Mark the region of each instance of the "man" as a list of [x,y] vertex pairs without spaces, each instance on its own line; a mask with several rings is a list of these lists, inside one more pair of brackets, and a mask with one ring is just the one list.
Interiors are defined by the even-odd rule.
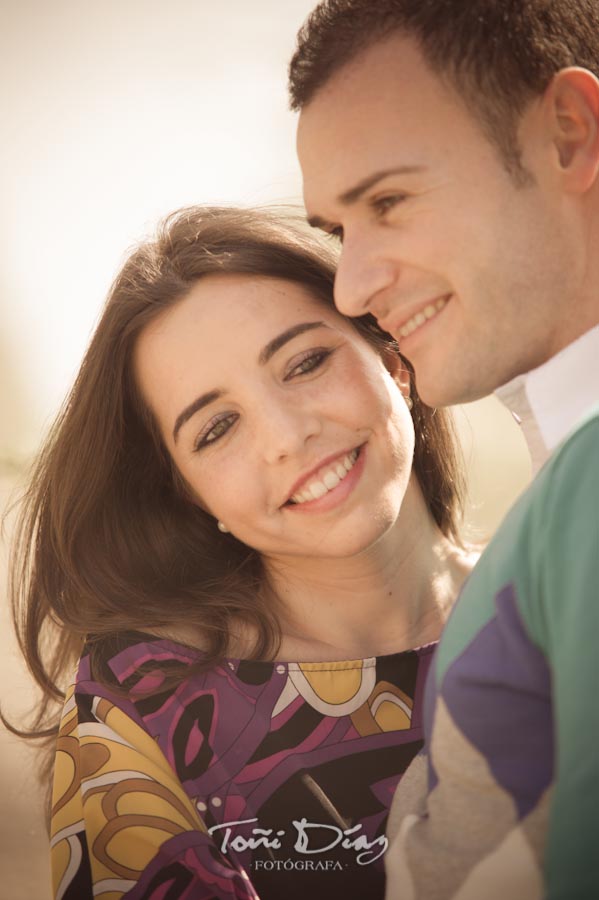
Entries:
[[343,240],[335,291],[338,308],[353,315],[373,313],[414,365],[419,394],[432,406],[471,401],[495,390],[520,410],[544,456],[542,469],[507,517],[467,583],[443,635],[428,686],[425,725],[429,755],[400,785],[393,815],[399,830],[387,854],[390,899],[586,898],[599,896],[599,367],[599,3],[586,0],[326,0],[316,8],[301,31],[290,69],[291,106],[300,111],[298,146],[309,221]]

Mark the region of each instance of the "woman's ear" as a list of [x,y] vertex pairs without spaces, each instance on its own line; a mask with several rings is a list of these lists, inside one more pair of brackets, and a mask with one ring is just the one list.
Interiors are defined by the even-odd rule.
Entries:
[[411,375],[409,371],[401,365],[401,361],[399,361],[400,364],[393,375],[394,379],[398,385],[403,396],[407,399],[411,397]]
[[411,395],[411,387],[412,377],[411,373],[406,366],[402,358],[395,349],[388,347],[384,347],[382,354],[382,358],[384,365],[398,385],[402,394],[408,399]]
[[395,378],[397,372],[401,369],[403,369],[403,363],[401,358],[397,351],[392,347],[388,346],[384,346],[381,351],[379,351],[384,365],[390,374]]

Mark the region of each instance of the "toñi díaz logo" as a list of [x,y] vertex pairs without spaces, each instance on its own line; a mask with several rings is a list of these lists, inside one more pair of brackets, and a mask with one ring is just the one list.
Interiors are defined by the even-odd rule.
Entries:
[[[361,823],[346,829],[334,825],[308,822],[305,817],[291,822],[293,830],[293,848],[296,853],[303,855],[318,855],[339,848],[355,855],[355,860],[358,865],[368,865],[381,857],[388,848],[388,840],[385,835],[381,835],[370,841],[367,835],[359,833],[363,827]],[[230,849],[238,853],[261,848],[269,850],[279,850],[283,848],[283,839],[287,837],[287,831],[256,827],[252,827],[250,837],[234,833],[234,827],[250,825],[258,821],[257,817],[215,825],[208,829],[208,833],[213,837],[219,832],[221,850],[225,855]]]

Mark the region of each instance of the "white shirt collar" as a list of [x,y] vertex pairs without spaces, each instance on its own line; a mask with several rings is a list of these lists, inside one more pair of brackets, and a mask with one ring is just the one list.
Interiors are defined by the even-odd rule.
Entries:
[[599,325],[592,328],[541,366],[512,380],[495,391],[497,397],[512,413],[522,427],[533,460],[533,475],[541,467],[551,453],[593,406],[599,403]]

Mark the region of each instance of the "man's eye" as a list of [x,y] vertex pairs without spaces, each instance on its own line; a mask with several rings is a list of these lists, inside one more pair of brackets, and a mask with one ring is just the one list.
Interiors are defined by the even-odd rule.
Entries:
[[378,198],[372,202],[372,206],[376,214],[380,217],[397,205],[407,199],[407,195],[399,193]]
[[325,237],[334,241],[337,242],[343,243],[343,228],[340,226],[337,227],[325,232]]
[[194,447],[194,451],[199,451],[204,447],[215,442],[225,435],[237,419],[237,415],[231,414],[222,417],[213,422],[198,438]]
[[307,354],[297,363],[293,367],[285,376],[286,381],[290,380],[296,376],[306,374],[319,368],[322,364],[330,355],[332,351],[323,349],[316,351],[311,351]]

